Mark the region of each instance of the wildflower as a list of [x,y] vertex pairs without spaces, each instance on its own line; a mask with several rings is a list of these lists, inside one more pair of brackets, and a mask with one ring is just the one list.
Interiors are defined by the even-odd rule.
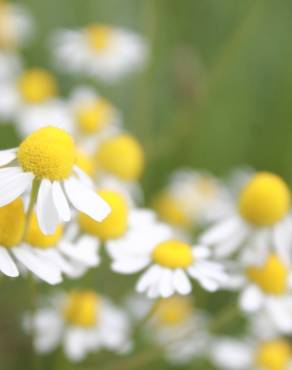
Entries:
[[107,203],[86,184],[82,180],[84,172],[75,165],[76,157],[76,149],[72,138],[64,130],[54,127],[46,127],[36,131],[25,139],[17,149],[11,149],[0,152],[0,164],[2,168],[0,170],[0,206],[6,205],[31,188],[32,184],[36,187],[40,185],[36,192],[36,212],[39,225],[45,235],[54,233],[58,224],[63,221],[68,222],[71,217],[71,213],[69,202],[78,210],[92,217],[94,220],[101,221],[109,214],[110,209]]

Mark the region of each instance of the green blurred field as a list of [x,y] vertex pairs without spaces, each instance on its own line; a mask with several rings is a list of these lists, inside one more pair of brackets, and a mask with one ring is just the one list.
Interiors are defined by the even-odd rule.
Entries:
[[[148,197],[165,182],[170,171],[182,166],[190,166],[207,169],[221,176],[236,166],[250,165],[258,169],[277,171],[292,184],[292,2],[287,0],[77,0],[21,0],[31,11],[37,22],[37,36],[34,43],[24,53],[28,66],[39,65],[49,67],[51,62],[47,42],[50,31],[56,28],[83,26],[91,22],[100,21],[128,27],[143,33],[149,38],[152,49],[152,57],[149,65],[143,73],[134,75],[113,86],[96,85],[100,92],[116,103],[124,113],[126,127],[138,137],[145,147],[147,158],[147,167],[143,182]],[[19,335],[18,322],[20,313],[29,306],[29,292],[26,281],[6,281],[1,281],[2,297],[0,308],[0,359],[1,369],[31,369],[28,339]],[[99,359],[80,367],[68,365],[56,370],[78,369],[86,370],[147,369],[149,364],[122,365],[127,362],[122,359],[119,367],[107,367],[107,362],[116,363],[117,359],[103,353]],[[113,297],[118,289],[115,278],[115,286],[99,271],[98,280],[90,273],[85,279],[85,284],[107,287]],[[17,139],[11,127],[0,126],[0,147],[5,148],[16,144]],[[65,96],[78,81],[60,76],[61,89]],[[55,369],[52,356],[41,363],[44,369]],[[170,367],[154,361],[153,369],[162,370]],[[191,366],[186,369],[208,369],[208,366]],[[127,278],[117,283],[128,288]]]

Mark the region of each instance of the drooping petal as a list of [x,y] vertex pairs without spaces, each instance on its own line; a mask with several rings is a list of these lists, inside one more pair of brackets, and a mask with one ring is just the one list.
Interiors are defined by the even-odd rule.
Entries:
[[111,266],[113,271],[123,274],[130,274],[135,273],[142,270],[143,269],[148,265],[150,259],[146,258],[125,257],[120,259],[113,262]]
[[8,164],[13,161],[16,157],[16,150],[15,148],[13,149],[9,149],[0,151],[0,167]]
[[15,277],[19,276],[19,272],[17,267],[11,256],[10,256],[8,252],[5,248],[1,247],[0,248],[0,271],[4,274],[11,277]]
[[158,283],[159,287],[159,293],[163,298],[167,298],[171,296],[174,293],[175,289],[173,279],[173,273],[170,269],[164,268],[166,269],[163,269],[161,274],[160,279]]
[[189,280],[189,279],[184,271],[180,269],[176,269],[174,273],[173,280],[174,286],[177,292],[183,295],[189,294],[191,292],[192,288],[191,284]]
[[66,222],[70,221],[71,217],[71,213],[69,205],[64,193],[59,182],[55,181],[54,180],[52,187],[52,191],[53,201],[56,209],[59,216],[60,220]]
[[9,175],[6,179],[2,179],[0,182],[0,208],[10,203],[24,193],[32,182],[33,178],[33,173],[27,173],[21,172],[21,173]]

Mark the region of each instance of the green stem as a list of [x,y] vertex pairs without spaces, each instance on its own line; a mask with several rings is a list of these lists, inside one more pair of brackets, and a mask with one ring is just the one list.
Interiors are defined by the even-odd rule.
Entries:
[[[37,295],[37,282],[34,277],[32,273],[29,273],[28,278],[29,282],[30,294],[30,316],[33,323],[33,321],[36,313]],[[34,324],[32,324],[31,339],[32,362],[32,368],[33,370],[37,370],[41,369],[40,359],[36,351],[35,350],[34,343],[35,333]]]
[[218,314],[214,320],[209,324],[209,331],[213,332],[217,332],[221,330],[221,329],[225,327],[225,325],[229,323],[238,316],[239,311],[238,310],[237,304],[235,302],[231,302],[233,303],[231,304],[225,308],[220,312]]

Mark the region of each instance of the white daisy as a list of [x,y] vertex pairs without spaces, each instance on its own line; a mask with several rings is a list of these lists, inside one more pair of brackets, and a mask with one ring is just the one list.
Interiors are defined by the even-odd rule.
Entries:
[[40,308],[33,317],[27,316],[24,321],[25,330],[34,332],[34,343],[36,350],[40,353],[47,353],[52,351],[60,345],[63,345],[65,353],[70,360],[75,361],[81,361],[90,353],[103,349],[115,352],[122,352],[126,350],[130,347],[128,319],[123,311],[113,305],[108,299],[97,294],[93,291],[87,290],[81,290],[77,291],[73,291],[68,294],[61,294],[53,298],[50,307]]
[[[76,159],[76,149],[71,136],[61,129],[53,127],[46,127],[36,131],[25,139],[17,149],[4,150],[0,152],[0,207],[8,204],[33,186],[32,191],[36,197],[36,212],[39,225],[44,234],[53,234],[59,222],[67,222],[72,218],[69,203],[78,210],[88,215],[96,221],[102,221],[110,212],[110,208],[106,202],[88,186],[89,179],[75,163]],[[82,179],[86,178],[86,182]]]
[[18,4],[14,4],[5,1],[1,1],[0,8],[0,47],[3,49],[14,49],[22,46],[30,40],[33,32],[33,23],[32,19],[30,15],[24,7]]
[[247,253],[260,263],[264,260],[270,250],[275,250],[282,257],[284,261],[291,261],[292,225],[292,218],[289,212],[290,208],[290,192],[288,187],[284,181],[278,176],[267,172],[261,172],[254,175],[250,180],[243,188],[239,196],[238,202],[229,216],[212,226],[200,237],[200,243],[214,246],[214,253],[219,257],[226,257],[240,250],[241,247],[245,247],[240,251],[244,254]]
[[118,240],[113,240],[108,242],[108,250],[113,260],[112,265],[113,271],[124,274],[129,274],[138,272],[146,268],[146,270],[139,279],[136,288],[139,293],[145,292],[149,298],[161,297],[168,297],[177,292],[184,295],[190,293],[192,289],[189,277],[193,278],[198,281],[201,286],[210,291],[216,291],[227,278],[222,265],[208,260],[209,252],[207,248],[200,246],[193,246],[177,239],[171,228],[163,224],[157,223],[153,219],[137,232],[130,232]]
[[146,59],[148,52],[148,47],[144,39],[140,36],[130,31],[105,25],[94,24],[83,29],[71,30],[64,30],[60,31],[55,35],[52,46],[57,65],[61,69],[66,72],[70,72],[76,74],[83,74],[98,78],[107,82],[112,82],[126,74],[142,66]]

